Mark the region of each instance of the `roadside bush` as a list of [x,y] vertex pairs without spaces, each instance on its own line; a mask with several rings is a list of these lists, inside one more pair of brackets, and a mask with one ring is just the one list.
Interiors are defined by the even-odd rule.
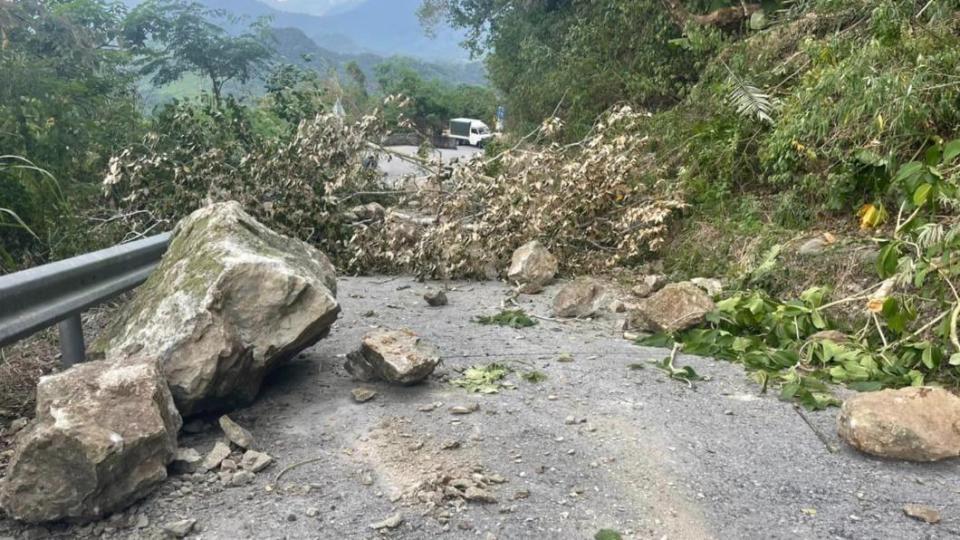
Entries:
[[246,109],[226,107],[223,111],[199,105],[180,103],[172,106],[158,117],[157,129],[149,134],[142,145],[130,147],[111,159],[109,172],[103,182],[104,194],[130,227],[144,234],[156,228],[165,229],[194,210],[210,202],[236,199],[253,215],[277,231],[313,243],[335,258],[350,230],[341,215],[344,203],[359,204],[366,200],[355,193],[375,190],[378,180],[376,171],[364,166],[367,144],[381,128],[379,117],[369,116],[356,123],[347,123],[331,114],[322,114],[301,122],[296,130],[279,140],[265,139],[251,130]]

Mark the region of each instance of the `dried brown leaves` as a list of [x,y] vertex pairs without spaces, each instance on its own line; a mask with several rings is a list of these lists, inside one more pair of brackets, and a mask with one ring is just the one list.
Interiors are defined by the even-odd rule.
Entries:
[[[613,111],[600,121],[590,137],[573,145],[552,144],[535,150],[513,149],[499,156],[500,168],[495,177],[486,174],[491,161],[479,158],[455,169],[451,178],[445,182],[440,200],[419,219],[391,213],[383,223],[359,227],[350,242],[353,254],[349,264],[355,270],[412,271],[432,277],[487,277],[503,267],[514,249],[532,239],[540,239],[561,261],[562,267],[580,272],[603,269],[637,260],[662,245],[670,216],[685,206],[675,186],[659,178],[653,155],[647,150],[647,140],[634,134],[645,116],[625,107]],[[428,189],[432,198],[437,198],[435,186]]]

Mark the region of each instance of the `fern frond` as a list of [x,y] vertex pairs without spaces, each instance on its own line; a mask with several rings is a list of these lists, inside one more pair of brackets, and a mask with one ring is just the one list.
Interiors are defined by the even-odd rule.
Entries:
[[730,76],[731,91],[728,96],[729,101],[739,114],[749,117],[754,117],[762,121],[772,125],[774,123],[771,114],[773,109],[770,96],[758,88],[749,84],[737,76],[728,68]]

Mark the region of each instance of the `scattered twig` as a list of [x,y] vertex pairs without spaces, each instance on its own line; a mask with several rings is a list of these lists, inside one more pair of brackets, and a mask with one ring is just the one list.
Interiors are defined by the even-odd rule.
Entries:
[[299,462],[292,464],[288,466],[278,473],[274,480],[274,485],[278,484],[282,477],[289,472],[295,469],[305,465],[321,461],[326,458],[326,456],[309,459]]
[[793,407],[796,412],[813,432],[830,453],[836,453],[838,450],[816,426],[811,422],[803,411],[801,406],[795,403]]

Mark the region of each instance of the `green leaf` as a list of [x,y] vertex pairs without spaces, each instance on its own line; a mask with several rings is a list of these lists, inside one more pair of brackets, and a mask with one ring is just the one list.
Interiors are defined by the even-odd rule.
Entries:
[[949,141],[944,147],[942,160],[944,165],[951,165],[954,160],[960,155],[960,139]]
[[602,529],[596,533],[593,540],[622,540],[622,535],[617,531],[610,529]]
[[877,260],[877,269],[881,278],[886,279],[895,274],[897,268],[899,257],[898,245],[894,243],[888,243],[881,251]]
[[952,366],[960,366],[960,353],[955,353],[950,356],[948,363]]
[[827,328],[827,324],[820,312],[815,309],[811,314],[811,319],[814,325],[818,330],[822,330]]
[[921,355],[921,361],[928,369],[932,370],[936,369],[933,356],[933,350],[931,346],[927,346],[923,351]]
[[923,206],[929,201],[931,193],[933,189],[932,185],[928,183],[924,183],[919,186],[915,190],[912,197],[914,205],[919,206]]
[[897,183],[904,183],[909,187],[916,183],[922,176],[926,169],[926,165],[920,162],[911,162],[901,166],[893,180]]

